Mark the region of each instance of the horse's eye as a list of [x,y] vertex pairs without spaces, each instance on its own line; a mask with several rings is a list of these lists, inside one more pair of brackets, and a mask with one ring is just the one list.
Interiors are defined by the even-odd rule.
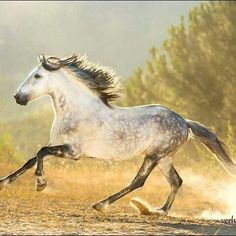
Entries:
[[39,79],[43,76],[40,76],[42,75],[36,74],[35,73],[34,78]]

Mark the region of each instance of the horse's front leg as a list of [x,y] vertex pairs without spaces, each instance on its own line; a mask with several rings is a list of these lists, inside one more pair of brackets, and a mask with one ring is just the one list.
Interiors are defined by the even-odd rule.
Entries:
[[0,189],[1,189],[7,185],[15,181],[15,180],[29,169],[33,167],[36,164],[37,160],[37,156],[34,156],[34,157],[28,160],[27,162],[14,172],[9,175],[5,177],[0,179]]
[[43,166],[43,158],[50,155],[62,158],[66,158],[71,159],[78,160],[73,153],[70,146],[67,144],[63,144],[65,145],[52,146],[48,146],[41,148],[39,152],[37,154],[37,167],[35,173],[35,174],[37,177],[37,188],[36,186],[37,191],[42,191],[47,185],[47,181],[44,175]]

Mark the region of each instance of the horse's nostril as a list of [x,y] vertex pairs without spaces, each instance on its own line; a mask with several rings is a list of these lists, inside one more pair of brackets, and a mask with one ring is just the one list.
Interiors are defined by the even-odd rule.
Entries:
[[14,96],[15,100],[18,100],[20,96],[18,95],[20,94],[15,94]]
[[21,94],[17,93],[14,95],[15,100],[17,101],[21,99]]
[[29,100],[29,98],[27,94],[22,93],[18,93],[14,95],[15,100],[17,104],[23,105],[27,105],[27,104]]

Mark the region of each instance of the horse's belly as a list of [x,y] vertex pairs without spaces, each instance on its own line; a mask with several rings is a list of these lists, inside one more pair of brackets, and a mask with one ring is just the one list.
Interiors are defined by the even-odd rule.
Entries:
[[102,140],[104,141],[100,143],[95,141],[93,145],[88,145],[83,148],[86,154],[86,156],[93,157],[98,159],[111,160],[118,160],[116,161],[129,159],[142,153],[146,150],[148,146],[149,145],[144,142],[140,142],[142,141],[135,140],[135,142],[124,141],[112,140]]
[[118,149],[117,151],[117,147],[114,146],[113,148],[104,148],[104,149],[100,147],[99,148],[95,148],[87,149],[86,152],[85,156],[94,158],[104,160],[113,160],[120,161],[124,160],[129,159],[139,154],[139,152],[137,151],[130,151]]

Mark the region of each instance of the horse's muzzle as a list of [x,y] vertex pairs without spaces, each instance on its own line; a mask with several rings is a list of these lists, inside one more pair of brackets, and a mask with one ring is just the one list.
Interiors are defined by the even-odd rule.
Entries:
[[29,96],[23,93],[19,93],[18,91],[18,93],[14,95],[14,99],[15,98],[17,104],[22,105],[27,105],[29,101]]

